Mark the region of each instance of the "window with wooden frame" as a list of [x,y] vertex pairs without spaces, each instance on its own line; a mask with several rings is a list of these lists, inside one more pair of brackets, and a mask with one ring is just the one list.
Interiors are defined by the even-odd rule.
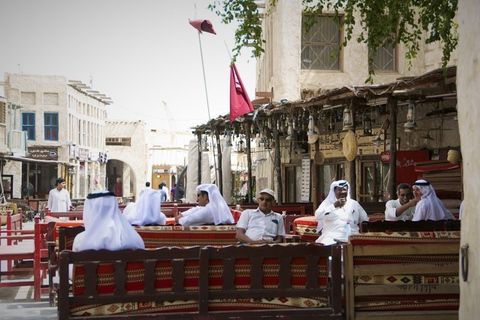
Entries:
[[302,23],[301,70],[341,70],[340,47],[342,40],[342,35],[340,25],[340,19],[330,15],[318,16],[316,22],[307,33],[305,27]]
[[369,50],[369,55],[373,60],[373,64],[372,66],[374,71],[390,71],[392,72],[397,71],[397,46],[394,44],[388,44],[384,43],[378,47],[375,55],[371,57],[371,53]]
[[44,113],[44,140],[51,141],[58,141],[59,122],[58,121],[58,113]]
[[35,113],[31,112],[26,112],[22,113],[22,131],[27,131],[27,138],[30,142],[35,140]]

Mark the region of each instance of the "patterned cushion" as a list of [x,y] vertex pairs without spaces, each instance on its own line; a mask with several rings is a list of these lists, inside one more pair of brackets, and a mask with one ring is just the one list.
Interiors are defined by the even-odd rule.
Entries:
[[[197,300],[179,301],[149,302],[138,302],[116,303],[101,305],[78,306],[71,309],[71,316],[88,316],[111,315],[121,315],[136,314],[177,312],[175,313],[194,312],[198,311]],[[240,299],[216,300],[209,301],[210,311],[235,310],[241,311],[244,310],[257,310],[287,308],[321,308],[327,306],[327,300],[323,298],[300,297],[296,298],[280,297],[282,298],[256,299],[244,298]]]
[[373,245],[392,244],[421,243],[452,243],[459,242],[461,234],[461,231],[426,231],[410,232],[404,231],[406,232],[370,232],[352,235],[349,238],[349,242],[354,245],[362,245],[371,244]]
[[315,242],[320,235],[316,230],[318,222],[314,216],[307,216],[305,217],[298,218],[294,220],[294,229],[296,234],[300,235],[301,241],[308,242]]
[[228,245],[236,243],[236,225],[214,225],[192,226],[182,226],[176,225],[174,226],[135,226],[136,231],[140,234],[144,241],[146,248],[156,248],[164,246],[193,246],[198,245],[202,246],[209,245]]

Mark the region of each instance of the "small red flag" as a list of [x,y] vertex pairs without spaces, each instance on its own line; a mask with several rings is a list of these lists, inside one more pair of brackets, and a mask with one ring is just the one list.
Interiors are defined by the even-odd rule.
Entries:
[[201,33],[203,31],[217,35],[216,34],[216,32],[214,31],[212,23],[208,20],[189,20],[189,23]]
[[245,89],[234,63],[233,62],[231,66],[230,87],[230,124],[238,117],[250,112],[255,111],[252,104]]

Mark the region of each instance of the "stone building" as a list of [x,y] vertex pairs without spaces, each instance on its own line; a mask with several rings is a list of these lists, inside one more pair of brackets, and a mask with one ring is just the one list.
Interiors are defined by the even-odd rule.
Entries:
[[46,198],[50,189],[54,187],[56,177],[65,177],[72,199],[83,198],[95,188],[96,184],[105,182],[105,164],[102,160],[105,150],[105,131],[106,105],[111,104],[111,99],[79,81],[69,80],[62,76],[17,74],[5,73],[3,84],[8,108],[8,115],[11,126],[9,133],[15,136],[26,134],[26,152],[12,150],[11,154],[4,156],[5,164],[2,174],[11,178],[12,198]]
[[[327,186],[332,179],[345,178],[351,182],[360,201],[382,201],[390,197],[386,185],[388,165],[382,164],[381,155],[389,150],[392,128],[388,128],[387,115],[391,113],[387,101],[390,93],[413,79],[434,72],[441,67],[441,49],[438,43],[420,45],[418,56],[409,63],[404,57],[406,49],[401,45],[380,48],[374,59],[374,69],[373,84],[366,85],[369,52],[367,46],[354,40],[360,33],[359,28],[355,28],[351,41],[333,57],[334,50],[339,49],[345,36],[331,12],[325,11],[322,16],[317,17],[317,22],[306,34],[302,22],[302,0],[292,1],[279,1],[272,8],[269,1],[264,1],[265,11],[270,12],[262,20],[262,29],[266,42],[265,51],[257,61],[257,99],[270,92],[270,102],[264,109],[268,111],[272,106],[286,108],[282,111],[273,109],[269,115],[286,133],[290,121],[293,131],[304,133],[289,140],[284,138],[291,135],[280,133],[281,174],[271,175],[275,168],[275,161],[266,161],[256,166],[256,181],[266,181],[261,187],[282,188],[280,197],[286,202],[313,200],[316,205],[328,190]],[[412,87],[397,100],[396,111],[395,135],[399,150],[426,151],[431,160],[433,153],[444,152],[451,148],[460,149],[456,108],[455,77],[445,90],[427,90],[428,75],[421,94],[414,93]],[[346,160],[342,149],[346,131],[343,125],[343,113],[347,107],[352,116],[352,129],[360,146],[353,161]],[[416,107],[416,123],[420,129],[405,133],[403,126],[407,120],[408,109],[412,105]],[[453,52],[449,65],[457,65],[457,53]],[[317,152],[321,153],[322,163],[317,165],[314,157]],[[316,182],[301,176],[308,171],[312,178],[318,177]],[[316,134],[316,140],[308,142],[308,133]],[[364,126],[368,120],[369,132],[364,135]],[[301,188],[309,192],[302,195]],[[373,142],[374,137],[382,143]],[[357,13],[357,21],[361,20]]]
[[108,160],[106,172],[107,182],[107,188],[125,201],[138,199],[140,192],[145,186],[145,182],[150,182],[152,188],[157,189],[161,182],[166,181],[169,190],[173,187],[180,172],[185,167],[188,150],[188,142],[192,136],[190,132],[172,132],[164,130],[147,129],[144,121],[132,121],[110,120],[106,122],[106,149],[108,153]]

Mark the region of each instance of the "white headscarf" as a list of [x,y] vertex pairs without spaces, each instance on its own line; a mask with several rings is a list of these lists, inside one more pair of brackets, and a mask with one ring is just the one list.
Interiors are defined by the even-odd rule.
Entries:
[[229,207],[220,193],[217,186],[214,184],[202,184],[196,187],[196,191],[204,191],[208,193],[209,203],[206,205],[212,213],[214,222],[215,225],[222,224],[235,224],[234,219]]
[[166,225],[166,217],[161,211],[160,191],[152,189],[145,189],[137,202],[129,204],[124,210],[123,214],[132,225],[136,225],[141,226],[154,224],[155,225]]
[[416,181],[412,186],[417,186],[422,193],[421,201],[417,203],[413,220],[450,220],[455,218],[451,212],[447,210],[443,203],[437,196],[434,189],[428,181],[422,179]]
[[[347,180],[339,180],[337,181],[333,181],[330,186],[330,190],[329,193],[326,198],[322,202],[317,210],[317,211],[321,211],[323,212],[331,205],[336,202],[337,199],[335,193],[335,188],[338,187],[342,188],[346,186],[347,186],[348,190],[347,191],[347,196],[345,205],[345,209],[349,209],[353,202],[349,201],[351,199],[350,194],[350,186]],[[317,226],[317,232],[320,232],[323,228],[323,221],[319,219]]]
[[128,222],[119,210],[117,200],[114,194],[108,191],[98,191],[88,195],[84,205],[83,218],[85,231],[76,236],[74,242],[73,247],[75,251],[107,249],[113,251],[124,249],[144,249],[145,247],[143,240],[140,236]]

